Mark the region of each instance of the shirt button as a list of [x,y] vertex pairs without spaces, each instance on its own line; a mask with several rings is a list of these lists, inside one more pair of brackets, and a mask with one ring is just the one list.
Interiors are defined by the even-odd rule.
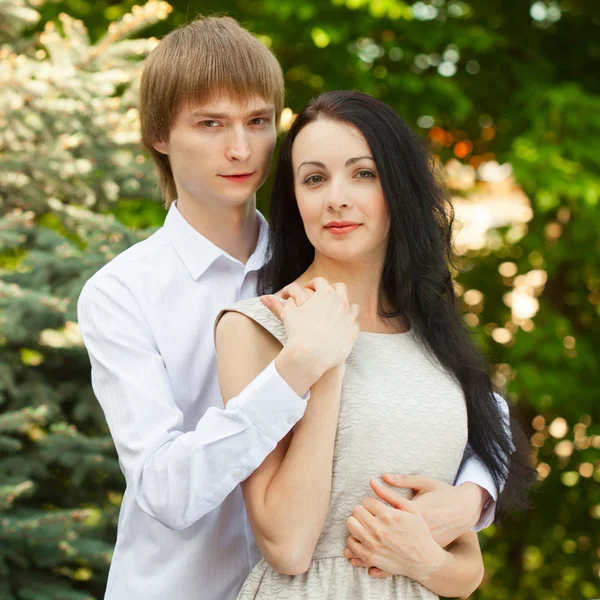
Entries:
[[238,480],[242,480],[244,475],[242,471],[241,470],[237,470],[233,472],[233,477]]
[[287,417],[286,421],[288,425],[294,425],[296,423],[296,419],[295,418],[290,416],[291,417]]

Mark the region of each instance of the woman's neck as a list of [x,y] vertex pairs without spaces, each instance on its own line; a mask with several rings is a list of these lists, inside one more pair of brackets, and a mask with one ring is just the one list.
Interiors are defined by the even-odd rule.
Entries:
[[[408,330],[408,323],[402,318],[390,320],[382,319],[379,314],[381,286],[381,277],[383,266],[383,260],[370,260],[349,262],[334,260],[316,253],[315,260],[305,272],[297,281],[300,285],[305,285],[316,277],[324,277],[331,284],[341,282],[346,283],[350,303],[359,304],[360,310],[358,321],[361,331],[388,333],[402,332]],[[391,310],[392,306],[383,298],[383,306],[386,311]]]

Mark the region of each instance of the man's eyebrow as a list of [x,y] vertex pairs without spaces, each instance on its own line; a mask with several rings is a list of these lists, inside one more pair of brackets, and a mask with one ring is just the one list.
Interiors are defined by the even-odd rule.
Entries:
[[[226,119],[230,118],[230,114],[224,113],[214,112],[210,110],[206,110],[199,107],[191,112],[190,115],[191,117],[202,116],[212,119]],[[246,118],[251,118],[273,112],[275,107],[272,105],[267,105],[255,109],[245,115]]]
[[246,116],[251,117],[259,115],[263,115],[267,113],[273,112],[275,110],[275,106],[273,105],[265,105],[267,106],[260,107],[250,112],[250,113]]
[[[350,166],[364,159],[368,159],[374,162],[374,158],[368,155],[363,156],[351,158],[346,161],[345,166]],[[297,173],[303,165],[313,165],[322,168],[326,168],[323,162],[316,161],[304,161],[298,166]]]

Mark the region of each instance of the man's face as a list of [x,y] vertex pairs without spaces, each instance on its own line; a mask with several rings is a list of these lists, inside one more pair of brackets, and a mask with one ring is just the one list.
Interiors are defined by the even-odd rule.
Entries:
[[267,177],[276,140],[275,106],[261,97],[251,97],[244,103],[233,101],[224,95],[202,105],[184,106],[175,120],[168,141],[159,141],[154,146],[156,150],[168,155],[177,188],[178,201],[199,203],[222,207],[242,205],[252,198]]

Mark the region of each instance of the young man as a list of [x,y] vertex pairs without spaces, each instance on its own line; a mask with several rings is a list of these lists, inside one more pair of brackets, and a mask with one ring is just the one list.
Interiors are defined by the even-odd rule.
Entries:
[[[300,310],[294,316],[297,331],[273,363],[224,409],[218,385],[212,323],[221,309],[256,293],[256,276],[265,259],[268,225],[256,209],[255,194],[267,176],[276,139],[276,127],[283,105],[284,89],[281,68],[271,53],[231,18],[205,18],[170,33],[147,59],[142,79],[140,111],[143,140],[155,161],[168,214],[163,227],[151,237],[127,250],[95,274],[84,287],[78,305],[80,328],[91,359],[93,386],[113,436],[127,485],[122,505],[106,596],[109,600],[232,600],[259,557],[247,523],[239,483],[249,476],[303,415],[311,387],[331,365],[332,357],[323,352],[317,340],[349,325],[314,294],[312,318],[303,322]],[[419,496],[420,507],[439,539],[453,539],[478,521],[484,501],[492,496],[483,518],[486,524],[492,520],[496,491],[485,470],[469,475],[477,466],[472,459],[464,465],[458,487],[433,485]],[[418,487],[418,482],[409,480],[402,485]]]

